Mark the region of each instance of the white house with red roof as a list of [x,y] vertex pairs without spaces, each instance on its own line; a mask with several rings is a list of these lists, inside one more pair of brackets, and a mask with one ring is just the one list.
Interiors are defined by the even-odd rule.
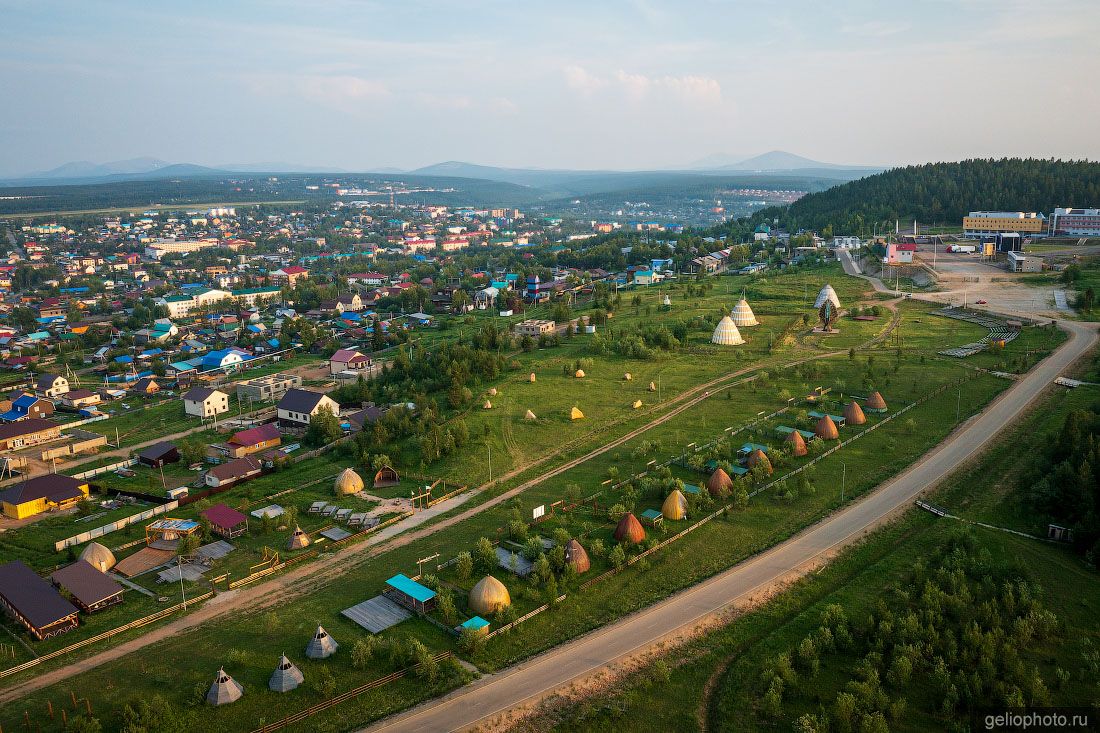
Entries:
[[271,273],[272,279],[276,282],[294,286],[298,280],[308,278],[309,272],[306,268],[295,265],[281,268]]
[[330,373],[334,375],[346,371],[368,371],[371,363],[371,359],[357,350],[351,349],[340,349],[331,356],[329,361],[330,365]]
[[917,248],[916,244],[895,243],[891,242],[887,248],[887,264],[893,265],[902,264],[911,264]]

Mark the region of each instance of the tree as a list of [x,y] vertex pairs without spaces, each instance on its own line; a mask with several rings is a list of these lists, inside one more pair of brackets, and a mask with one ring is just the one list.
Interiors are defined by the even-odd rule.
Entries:
[[313,446],[323,446],[340,438],[343,434],[339,419],[327,405],[323,405],[316,414],[311,416],[305,439],[306,443]]
[[477,540],[474,552],[474,557],[480,569],[487,573],[497,566],[497,559],[496,552],[491,542],[488,538],[482,537]]
[[615,569],[622,567],[625,563],[626,559],[625,551],[621,544],[617,544],[611,551],[608,557],[608,560]]
[[368,664],[374,655],[376,647],[376,641],[374,636],[368,636],[368,637],[357,639],[351,650],[351,658],[352,666],[357,669],[364,669]]
[[464,550],[456,557],[455,570],[456,578],[461,582],[465,583],[470,579],[473,569],[473,559],[470,552]]

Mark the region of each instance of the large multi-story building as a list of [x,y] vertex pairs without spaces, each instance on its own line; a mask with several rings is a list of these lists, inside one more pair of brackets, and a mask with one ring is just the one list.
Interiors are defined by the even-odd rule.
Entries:
[[1045,215],[1032,212],[979,211],[973,211],[963,219],[964,236],[969,237],[978,237],[1009,233],[1014,233],[1023,236],[1044,236],[1047,230]]
[[1049,220],[1049,235],[1054,236],[1066,236],[1095,237],[1100,236],[1100,209],[1094,208],[1089,209],[1079,208],[1056,208]]
[[146,256],[158,260],[165,254],[172,253],[189,253],[219,245],[216,240],[158,240],[147,245],[145,251]]

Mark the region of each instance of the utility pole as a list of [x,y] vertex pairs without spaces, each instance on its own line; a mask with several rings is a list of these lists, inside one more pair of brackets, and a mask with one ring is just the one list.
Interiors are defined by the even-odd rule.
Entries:
[[842,463],[842,495],[841,497],[842,505],[845,500],[846,484],[846,463]]
[[489,483],[491,484],[493,479],[492,478],[491,453],[491,445],[487,443],[488,457],[487,463],[489,476]]
[[961,382],[958,389],[957,404],[957,409],[956,422],[958,423],[960,419],[961,415]]
[[187,602],[186,597],[183,577],[182,570],[182,557],[177,554],[177,560],[178,568],[180,575],[181,593],[183,601],[183,610],[186,610],[186,606]]

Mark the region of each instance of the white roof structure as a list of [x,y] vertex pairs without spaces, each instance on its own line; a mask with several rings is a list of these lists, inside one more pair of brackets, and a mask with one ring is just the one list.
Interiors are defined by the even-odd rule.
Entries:
[[269,681],[269,689],[276,692],[287,692],[296,688],[304,681],[304,677],[301,671],[283,654]]
[[732,320],[738,328],[750,327],[760,325],[747,301],[743,296],[736,305],[731,313]]
[[841,307],[839,298],[830,284],[826,284],[819,292],[814,305],[814,309],[820,309],[828,299],[833,305],[838,311]]
[[335,653],[338,647],[337,642],[320,626],[318,626],[316,633],[307,646],[306,651],[306,656],[311,659],[323,659],[328,657]]
[[213,705],[221,705],[231,703],[237,701],[243,694],[243,686],[238,683],[229,676],[223,669],[219,669],[218,675],[208,691],[206,697],[206,703]]
[[731,346],[744,344],[745,342],[733,320],[728,316],[724,316],[715,329],[711,340],[713,344],[727,346]]
[[81,554],[79,559],[83,560],[102,572],[105,573],[116,565],[116,560],[113,554],[108,548],[97,542],[91,542],[85,548]]

